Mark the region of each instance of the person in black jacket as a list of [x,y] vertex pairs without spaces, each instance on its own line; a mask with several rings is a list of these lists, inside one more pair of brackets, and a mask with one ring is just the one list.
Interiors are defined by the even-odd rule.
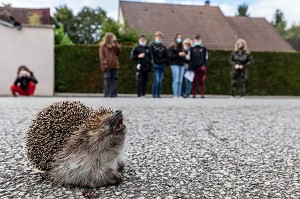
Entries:
[[194,41],[194,45],[190,50],[190,61],[189,70],[192,70],[194,73],[194,77],[192,85],[192,90],[193,98],[197,97],[196,96],[198,85],[198,81],[200,85],[200,90],[201,98],[204,98],[205,84],[206,75],[206,71],[208,56],[207,48],[202,45],[202,40],[200,35],[196,35]]
[[248,67],[252,64],[253,60],[252,56],[250,52],[247,48],[247,44],[245,40],[243,39],[238,39],[235,45],[235,50],[231,53],[230,62],[232,66],[231,73],[231,93],[232,97],[235,97],[235,92],[236,94],[237,87],[240,87],[240,96],[243,98],[245,94],[246,90],[247,71]]
[[10,90],[11,88],[12,95],[16,97],[17,96],[16,92],[17,93],[20,95],[28,96],[32,96],[34,93],[36,85],[38,82],[33,73],[33,72],[29,70],[26,66],[22,65],[23,66],[20,66],[17,73],[17,77],[13,85],[11,85]]
[[169,58],[171,62],[172,78],[172,89],[174,98],[181,98],[182,91],[182,87],[184,72],[184,66],[186,55],[186,53],[184,49],[182,44],[183,40],[181,34],[177,34],[174,38],[172,43],[169,48]]
[[157,31],[154,38],[155,40],[151,46],[152,60],[154,68],[154,77],[152,90],[152,94],[154,98],[160,98],[160,95],[162,86],[162,82],[164,75],[164,69],[165,67],[168,63],[169,62],[168,57],[168,52],[166,48],[162,43],[163,33],[159,31]]
[[131,54],[131,59],[135,60],[136,62],[136,69],[137,89],[137,96],[140,97],[145,97],[146,93],[148,78],[148,73],[153,70],[152,69],[152,58],[151,54],[150,49],[147,45],[147,40],[145,36],[141,35],[138,40],[139,44],[132,49]]
[[[183,42],[183,47],[186,53],[185,61],[184,66],[184,73],[185,75],[189,68],[190,58],[190,49],[193,45],[193,40],[189,39],[191,38],[186,38]],[[191,81],[185,77],[183,82],[182,91],[182,97],[186,98],[190,98],[189,97],[191,93],[192,85],[192,81]]]

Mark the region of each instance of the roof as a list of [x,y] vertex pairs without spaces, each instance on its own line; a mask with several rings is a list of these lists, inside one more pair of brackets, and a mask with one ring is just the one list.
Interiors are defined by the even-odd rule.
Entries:
[[260,18],[238,17],[226,17],[222,12],[218,6],[211,6],[207,5],[203,6],[151,3],[149,3],[126,1],[120,1],[120,13],[119,20],[122,16],[126,24],[130,27],[134,27],[144,33],[153,34],[158,30],[164,32],[164,43],[167,47],[171,42],[177,33],[181,33],[185,37],[193,38],[196,34],[200,34],[203,40],[204,45],[209,49],[230,50],[234,49],[235,42],[240,38],[244,38],[248,43],[250,50],[257,51],[294,51],[294,50],[265,19]]
[[295,51],[292,47],[277,31],[271,24],[267,22],[265,18],[260,18],[240,17],[226,17],[229,23],[236,31],[239,36],[247,41],[248,47],[253,51]]
[[[23,8],[3,7],[0,7],[0,20],[10,22],[12,21],[8,20],[12,18],[15,19],[13,20],[21,24],[34,25],[51,25],[51,22],[50,9],[46,8],[33,9]],[[36,22],[37,23],[33,24],[32,19],[35,20],[32,18],[37,18]]]

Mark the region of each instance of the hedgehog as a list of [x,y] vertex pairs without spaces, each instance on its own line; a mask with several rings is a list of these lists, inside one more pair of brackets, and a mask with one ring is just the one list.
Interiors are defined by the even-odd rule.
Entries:
[[44,108],[33,118],[26,135],[26,147],[27,157],[32,166],[42,172],[49,179],[58,184],[70,186],[95,188],[98,187],[119,184],[123,181],[122,172],[124,169],[123,153],[126,133],[126,127],[123,121],[123,115],[121,110],[114,111],[110,108],[101,107],[97,110],[84,104],[79,101],[61,101]]

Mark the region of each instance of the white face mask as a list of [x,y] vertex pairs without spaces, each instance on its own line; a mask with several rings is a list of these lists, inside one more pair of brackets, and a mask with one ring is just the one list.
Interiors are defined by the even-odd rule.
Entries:
[[147,41],[142,42],[140,41],[139,40],[139,45],[144,46],[146,46],[147,42]]
[[202,42],[200,41],[196,41],[194,42],[195,46],[203,45],[202,44]]

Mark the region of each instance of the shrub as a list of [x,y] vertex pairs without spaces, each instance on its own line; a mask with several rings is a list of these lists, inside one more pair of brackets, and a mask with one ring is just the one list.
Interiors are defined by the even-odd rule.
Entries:
[[[99,47],[95,45],[74,45],[70,46],[64,45],[60,45],[55,47],[55,92],[88,93],[102,93],[103,89],[103,81],[98,52]],[[249,68],[248,75],[249,79],[247,83],[247,95],[300,95],[300,53],[270,52],[253,52],[254,64]],[[206,83],[206,94],[213,94],[228,95],[230,90],[230,72],[231,68],[229,61],[230,51],[210,50]],[[132,46],[123,46],[122,51],[119,57],[120,66],[119,77],[119,85],[118,89],[119,93],[126,93],[131,94],[136,93],[135,64],[129,58]],[[162,91],[163,94],[171,94],[172,90],[171,86],[172,80],[170,67],[166,65]],[[151,93],[153,74],[149,73],[148,93]]]

